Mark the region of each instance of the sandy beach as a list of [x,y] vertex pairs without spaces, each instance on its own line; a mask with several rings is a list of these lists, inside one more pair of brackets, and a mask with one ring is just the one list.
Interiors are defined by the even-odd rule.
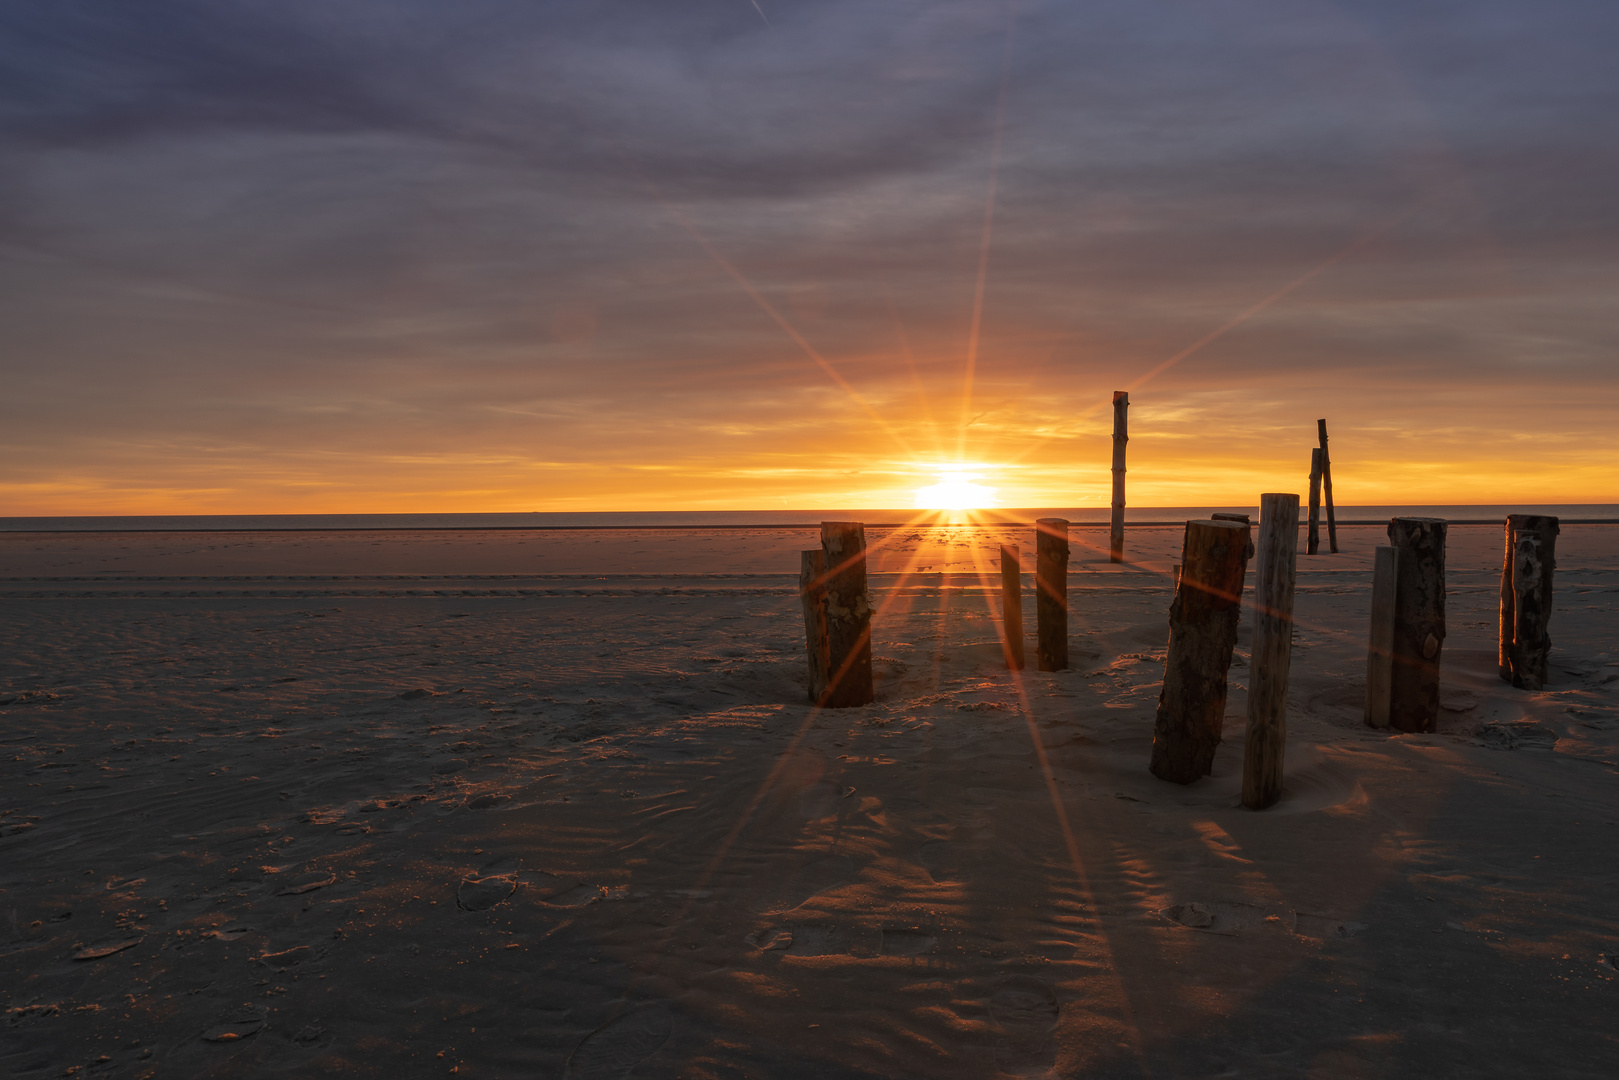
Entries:
[[1248,631],[1241,633],[1215,775],[1183,788],[1146,772],[1180,529],[1132,528],[1127,566],[1097,561],[1105,530],[1073,530],[1071,671],[1008,673],[999,659],[989,554],[1010,539],[1032,558],[1033,534],[1008,527],[872,533],[876,704],[819,713],[807,704],[796,552],[818,542],[807,529],[0,535],[0,1064],[11,1076],[910,1077],[1610,1077],[1619,1072],[1619,528],[1566,525],[1559,540],[1552,683],[1541,693],[1513,689],[1495,674],[1500,526],[1450,529],[1442,729],[1435,735],[1384,735],[1361,724],[1371,556],[1382,529],[1344,527],[1341,555],[1301,556],[1284,800],[1261,814],[1239,806]]

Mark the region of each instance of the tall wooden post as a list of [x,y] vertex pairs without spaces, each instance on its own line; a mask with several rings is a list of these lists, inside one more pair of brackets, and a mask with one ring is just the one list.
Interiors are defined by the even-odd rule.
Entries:
[[1209,773],[1221,737],[1227,693],[1227,676],[1236,637],[1250,538],[1250,526],[1229,521],[1189,521],[1186,526],[1180,583],[1170,610],[1170,634],[1164,680],[1157,712],[1150,767],[1154,776],[1187,785]]
[[867,592],[867,568],[863,524],[856,522],[822,522],[822,543],[825,561],[826,615],[828,638],[828,686],[825,705],[834,708],[866,705],[874,699],[871,659],[870,624],[872,610]]
[[1401,549],[1397,564],[1389,717],[1390,726],[1404,732],[1429,732],[1437,730],[1440,674],[1443,641],[1446,635],[1444,566],[1447,525],[1442,519],[1394,518],[1387,529],[1392,545]]
[[1311,461],[1306,554],[1313,555],[1318,554],[1319,536],[1321,474],[1321,451],[1319,447],[1311,449]]
[[1337,539],[1335,517],[1327,427],[1326,419],[1318,419],[1318,428],[1320,455],[1320,466],[1322,493],[1324,497],[1328,528],[1329,552],[1335,554],[1339,551]]
[[1513,514],[1506,518],[1498,642],[1499,675],[1516,687],[1540,691],[1547,681],[1551,643],[1547,630],[1552,609],[1555,545],[1560,523],[1556,516]]
[[1021,591],[1020,551],[1015,545],[1003,545],[1000,549],[1000,562],[1003,618],[1002,623],[1002,636],[1003,650],[1008,668],[1012,670],[1022,670],[1025,666],[1025,656]]
[[1246,808],[1257,810],[1272,806],[1281,796],[1286,735],[1286,710],[1292,638],[1298,531],[1299,497],[1295,494],[1262,494],[1261,503],[1254,599],[1254,625],[1252,641],[1242,800]]
[[1066,593],[1067,567],[1069,557],[1068,520],[1051,518],[1037,520],[1036,587],[1037,638],[1037,668],[1041,671],[1060,671],[1069,668],[1069,656],[1067,626],[1068,616]]
[[826,615],[825,555],[821,549],[801,551],[801,566],[799,582],[805,627],[808,668],[808,695],[810,700],[819,705],[824,704],[828,681],[829,649]]
[[1368,726],[1380,729],[1389,727],[1390,721],[1397,586],[1401,549],[1389,546],[1380,546],[1375,549],[1368,648],[1366,697],[1364,720]]
[[1126,502],[1125,488],[1126,466],[1126,445],[1128,441],[1127,416],[1129,401],[1126,391],[1115,391],[1113,395],[1114,424],[1113,431],[1112,480],[1112,494],[1110,528],[1110,562],[1117,563],[1124,562],[1124,513]]

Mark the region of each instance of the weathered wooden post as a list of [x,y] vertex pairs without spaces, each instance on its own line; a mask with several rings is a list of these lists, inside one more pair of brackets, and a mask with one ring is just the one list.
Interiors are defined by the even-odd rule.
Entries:
[[803,610],[809,678],[808,683],[808,696],[813,703],[822,704],[827,688],[829,657],[826,616],[825,557],[821,549],[801,551],[801,567],[799,583]]
[[1498,643],[1499,675],[1517,687],[1530,690],[1542,690],[1547,680],[1551,642],[1547,630],[1552,609],[1556,538],[1559,534],[1559,518],[1551,516],[1513,514],[1506,518]]
[[1295,494],[1262,494],[1261,503],[1254,599],[1254,624],[1252,640],[1242,795],[1243,805],[1256,811],[1273,805],[1281,796],[1286,735],[1286,710],[1292,639],[1298,529],[1299,497]]
[[1375,549],[1368,644],[1367,683],[1364,722],[1371,727],[1381,729],[1389,727],[1390,720],[1397,583],[1401,548],[1380,546]]
[[1117,563],[1124,562],[1124,513],[1126,501],[1125,491],[1127,430],[1128,392],[1116,390],[1113,395],[1114,422],[1112,468],[1112,494],[1110,528],[1110,562]]
[[1036,591],[1037,634],[1037,669],[1041,671],[1062,671],[1069,667],[1066,585],[1069,550],[1067,520],[1051,518],[1037,520]]
[[1003,650],[1008,668],[1012,670],[1022,670],[1025,666],[1025,656],[1021,592],[1020,552],[1016,545],[1002,545],[1000,549],[1000,564],[1003,608],[1002,635]]
[[856,522],[822,522],[822,542],[825,564],[826,600],[825,604],[828,644],[828,684],[824,705],[833,708],[866,705],[874,699],[871,658],[870,625],[872,611],[867,592],[867,568],[863,524]]
[[1319,447],[1312,449],[1311,462],[1306,554],[1313,555],[1318,553],[1319,537],[1321,470],[1321,452]]
[[1442,519],[1394,518],[1387,529],[1392,545],[1401,549],[1397,564],[1389,714],[1390,726],[1404,732],[1429,732],[1437,730],[1442,645],[1446,635],[1444,566],[1447,525]]
[[1186,785],[1209,773],[1222,731],[1227,692],[1227,675],[1235,642],[1250,540],[1250,527],[1240,522],[1191,520],[1186,525],[1180,583],[1170,610],[1170,634],[1164,680],[1157,712],[1150,767],[1153,775]]
[[1320,466],[1322,489],[1326,512],[1330,553],[1338,553],[1335,517],[1327,427],[1326,419],[1318,419],[1318,430],[1321,461]]

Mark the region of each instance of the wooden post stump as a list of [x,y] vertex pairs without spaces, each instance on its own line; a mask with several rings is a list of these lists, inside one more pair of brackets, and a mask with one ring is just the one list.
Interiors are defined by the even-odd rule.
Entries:
[[806,637],[806,646],[809,676],[808,685],[809,700],[819,705],[823,704],[828,682],[829,651],[826,616],[825,559],[822,549],[801,551],[800,589]]
[[1394,518],[1387,529],[1392,545],[1401,549],[1397,566],[1389,716],[1390,726],[1404,732],[1429,732],[1437,730],[1442,645],[1446,635],[1444,561],[1447,526],[1442,519]]
[[1368,649],[1366,698],[1364,720],[1368,726],[1380,729],[1389,728],[1390,720],[1397,583],[1401,549],[1388,546],[1380,546],[1375,549]]
[[1513,514],[1506,517],[1498,644],[1499,675],[1516,687],[1531,690],[1542,690],[1547,680],[1551,642],[1547,630],[1552,609],[1555,544],[1560,522],[1555,516]]
[[1308,514],[1307,541],[1307,555],[1318,554],[1319,540],[1321,470],[1321,451],[1318,447],[1312,449]]
[[1116,563],[1124,562],[1124,513],[1126,501],[1125,491],[1127,430],[1128,392],[1115,391],[1113,395],[1114,424],[1113,435],[1112,476],[1113,481],[1110,526],[1110,561]]
[[1328,529],[1329,551],[1335,554],[1339,551],[1337,539],[1328,438],[1326,419],[1318,419],[1318,431],[1321,460],[1320,465],[1322,492],[1324,498]]
[[1037,629],[1037,668],[1041,671],[1065,671],[1069,665],[1066,588],[1067,566],[1069,557],[1068,520],[1051,518],[1037,520],[1036,595]]
[[1244,806],[1258,811],[1272,805],[1281,797],[1286,733],[1286,710],[1292,637],[1298,531],[1299,497],[1295,494],[1262,494],[1261,502],[1254,603],[1254,625],[1252,642],[1242,797]]
[[1250,541],[1250,527],[1239,522],[1189,521],[1186,526],[1180,584],[1170,610],[1170,635],[1163,686],[1158,707],[1150,767],[1152,773],[1163,779],[1187,785],[1209,773],[1222,732],[1227,692],[1227,675],[1236,637]]
[[871,658],[870,625],[872,610],[867,592],[867,568],[863,524],[856,522],[822,522],[822,544],[825,563],[826,599],[825,605],[828,642],[828,684],[824,705],[831,708],[850,707],[868,704],[874,699]]
[[1003,545],[1000,549],[1000,562],[1003,610],[1002,631],[1003,650],[1008,668],[1012,670],[1022,670],[1025,666],[1025,657],[1021,589],[1020,552],[1016,545]]

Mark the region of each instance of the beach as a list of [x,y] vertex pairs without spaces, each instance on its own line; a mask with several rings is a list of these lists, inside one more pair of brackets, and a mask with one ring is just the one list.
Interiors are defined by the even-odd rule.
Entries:
[[1300,556],[1284,798],[1264,813],[1239,806],[1249,626],[1241,629],[1215,773],[1184,788],[1147,773],[1180,527],[1131,527],[1127,565],[1106,562],[1106,528],[1074,528],[1069,579],[1071,671],[1008,673],[997,640],[996,546],[1015,541],[1032,570],[1033,530],[1007,526],[870,529],[876,703],[820,712],[807,703],[797,553],[819,542],[805,527],[0,534],[0,1071],[18,1076],[903,1077],[1611,1077],[1619,1067],[1619,617],[1619,526],[1565,524],[1558,541],[1551,684],[1527,693],[1497,677],[1495,642],[1502,540],[1499,524],[1450,528],[1440,731],[1390,735],[1362,724],[1372,552],[1382,528],[1340,526],[1341,554]]

